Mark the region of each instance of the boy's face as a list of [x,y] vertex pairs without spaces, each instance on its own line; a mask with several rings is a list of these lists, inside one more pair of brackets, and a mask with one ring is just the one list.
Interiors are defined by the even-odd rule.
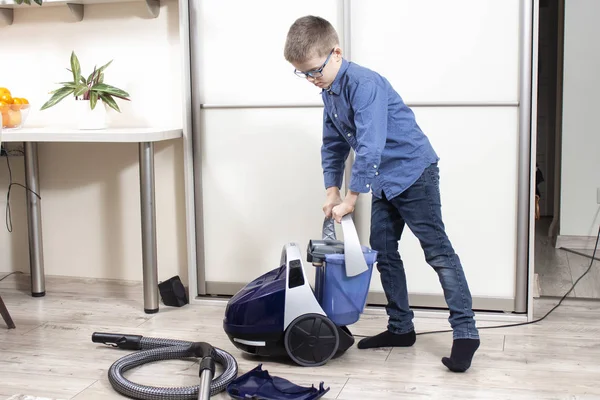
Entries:
[[330,87],[334,80],[341,66],[342,56],[342,52],[340,48],[336,47],[327,56],[310,58],[303,62],[297,63],[292,63],[296,70],[296,74],[307,79],[311,83],[320,88],[325,89]]

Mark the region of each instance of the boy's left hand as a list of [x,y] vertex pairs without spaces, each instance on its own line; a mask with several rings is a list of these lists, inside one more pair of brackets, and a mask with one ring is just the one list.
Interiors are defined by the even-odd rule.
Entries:
[[335,220],[336,222],[341,223],[341,221],[342,217],[353,212],[354,210],[354,206],[345,201],[340,204],[332,208],[332,216]]

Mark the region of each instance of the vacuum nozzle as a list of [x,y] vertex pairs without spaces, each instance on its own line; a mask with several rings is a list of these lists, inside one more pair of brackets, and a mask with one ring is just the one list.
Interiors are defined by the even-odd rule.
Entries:
[[325,260],[327,254],[344,254],[344,242],[337,240],[310,240],[308,245],[307,252],[307,261],[311,263],[315,266],[321,266]]
[[143,336],[139,335],[134,335],[113,333],[95,332],[92,335],[92,342],[97,343],[101,343],[115,347],[128,350],[140,350],[141,348],[140,342]]

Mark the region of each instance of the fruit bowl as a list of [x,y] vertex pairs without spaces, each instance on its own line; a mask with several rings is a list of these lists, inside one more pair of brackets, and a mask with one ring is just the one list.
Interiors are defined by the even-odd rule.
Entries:
[[0,104],[0,112],[2,124],[2,129],[20,129],[24,124],[29,114],[30,108],[30,104]]

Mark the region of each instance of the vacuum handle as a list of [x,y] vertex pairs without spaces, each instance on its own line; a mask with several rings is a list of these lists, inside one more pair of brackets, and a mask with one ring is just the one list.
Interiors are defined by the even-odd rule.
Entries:
[[200,383],[198,395],[198,400],[210,400],[211,386],[212,379],[214,374],[210,370],[206,369],[201,372],[200,377]]
[[349,277],[357,276],[369,270],[361,247],[360,239],[352,218],[351,214],[348,214],[342,217],[341,223],[344,237],[344,250],[346,271],[346,275]]
[[[363,253],[359,237],[351,214],[348,214],[341,218],[341,224],[344,238],[343,243],[344,247],[345,269],[346,275],[349,277],[357,276],[369,270]],[[323,240],[331,240],[336,241],[335,224],[335,220],[332,218],[325,218],[322,232]]]
[[209,400],[211,393],[211,385],[213,378],[215,374],[215,362],[212,356],[207,356],[201,359],[199,372],[200,382],[198,396],[198,400]]
[[198,396],[198,400],[210,400],[211,385],[216,369],[214,358],[215,352],[215,348],[207,342],[196,342],[190,345],[190,352],[195,356],[201,359],[199,366],[199,372],[200,382]]
[[322,239],[325,240],[331,240],[336,241],[335,220],[332,218],[325,218],[323,222],[322,233]]
[[323,219],[323,240],[337,240],[335,233],[335,220],[332,218],[328,218],[326,216],[324,221]]
[[97,332],[92,333],[92,342],[99,343],[128,350],[141,350],[141,343],[142,336],[140,335],[123,334],[117,333]]

